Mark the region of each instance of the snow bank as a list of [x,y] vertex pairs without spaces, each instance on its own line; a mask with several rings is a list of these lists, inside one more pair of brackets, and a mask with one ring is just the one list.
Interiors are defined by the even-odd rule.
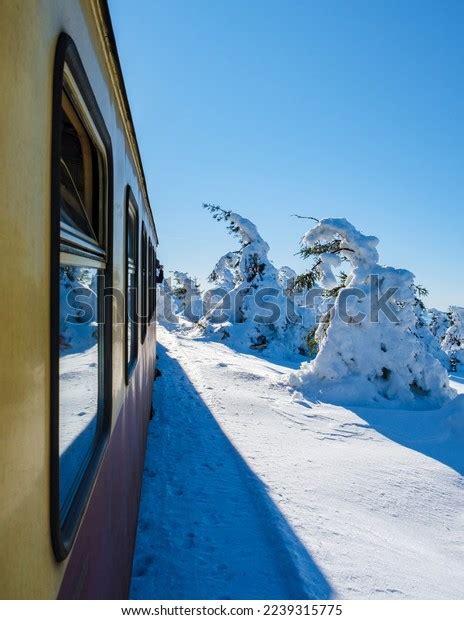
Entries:
[[[334,305],[329,313],[329,323],[320,323],[315,335],[320,351],[311,363],[306,362],[290,378],[291,385],[310,398],[342,403],[361,403],[392,407],[409,406],[420,408],[440,407],[454,396],[445,369],[428,351],[423,341],[416,332],[416,300],[413,274],[406,270],[378,265],[377,238],[361,234],[345,219],[324,219],[303,236],[303,246],[325,243],[337,242],[337,252],[322,255],[322,280],[331,289],[336,281],[333,269],[338,266],[341,258],[345,259],[351,267],[343,289],[336,296]],[[380,311],[376,310],[376,299],[388,299]]]

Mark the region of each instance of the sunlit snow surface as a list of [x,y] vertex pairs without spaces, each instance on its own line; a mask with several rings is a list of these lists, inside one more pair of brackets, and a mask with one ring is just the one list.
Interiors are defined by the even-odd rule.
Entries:
[[[163,375],[155,383],[156,415],[150,426],[131,592],[133,598],[163,599],[268,598],[462,598],[464,594],[464,411],[461,401],[434,411],[408,411],[335,406],[296,398],[288,388],[287,377],[291,369],[284,362],[236,352],[222,344],[189,339],[159,327],[159,367]],[[464,393],[463,378],[457,377],[451,385]]]

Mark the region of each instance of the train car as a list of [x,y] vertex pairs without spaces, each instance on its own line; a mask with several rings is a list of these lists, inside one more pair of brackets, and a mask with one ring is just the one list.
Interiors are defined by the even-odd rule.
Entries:
[[2,599],[78,598],[127,598],[129,588],[148,422],[150,418],[156,354],[155,304],[156,254],[158,239],[106,0],[2,0],[0,8],[0,127],[1,247],[0,272],[3,299],[0,308],[1,377],[0,406],[0,595]]

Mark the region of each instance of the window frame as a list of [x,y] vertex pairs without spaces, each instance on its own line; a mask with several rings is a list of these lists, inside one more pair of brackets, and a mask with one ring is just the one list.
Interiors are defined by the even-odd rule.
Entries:
[[152,322],[154,313],[154,295],[155,269],[154,248],[153,243],[151,237],[149,240],[149,267],[148,274],[149,290],[148,288],[149,298],[148,310],[149,316],[149,325]]
[[129,358],[128,352],[129,316],[128,291],[128,262],[129,258],[128,253],[128,235],[129,213],[131,209],[134,213],[135,217],[135,229],[136,237],[134,245],[135,255],[136,313],[138,310],[139,288],[140,259],[139,244],[140,235],[139,232],[139,208],[131,188],[128,184],[126,188],[125,207],[125,227],[124,231],[125,237],[124,248],[125,246],[124,257],[125,321],[124,330],[124,351],[125,377],[126,385],[128,385],[133,372],[137,364],[139,351],[139,337],[138,328],[139,330],[138,320],[132,324],[136,331],[134,343],[136,352],[133,360]]
[[[88,266],[97,266],[104,271],[104,288],[111,288],[113,280],[113,255],[110,241],[113,237],[113,162],[111,140],[75,44],[69,35],[62,33],[58,40],[55,56],[53,80],[52,113],[51,183],[50,292],[50,510],[52,546],[57,561],[63,561],[70,552],[90,496],[108,441],[111,425],[112,395],[112,297],[99,294],[100,313],[104,318],[103,331],[103,351],[99,353],[99,365],[102,373],[103,389],[99,391],[99,408],[101,412],[97,425],[98,431],[93,441],[91,454],[85,463],[82,475],[76,481],[76,489],[63,519],[61,510],[59,437],[60,425],[59,397],[60,265],[66,264],[67,256],[70,264],[84,263]],[[96,183],[106,191],[103,200],[104,208],[99,209],[99,240],[97,246],[92,239],[86,239],[70,226],[66,227],[60,222],[61,204],[61,168],[60,164],[62,124],[63,120],[62,99],[64,91],[77,98],[73,103],[84,115],[80,117],[92,141],[96,140],[98,151],[105,157],[105,184],[101,175]]]
[[148,237],[146,225],[142,221],[142,230],[140,239],[141,243],[140,277],[141,279],[140,293],[141,297],[140,309],[141,329],[141,344],[144,344],[146,337],[149,320],[148,313]]
[[153,309],[152,320],[156,320],[156,300],[157,294],[156,287],[157,283],[156,268],[156,260],[157,262],[156,253],[156,245],[154,241],[153,243]]

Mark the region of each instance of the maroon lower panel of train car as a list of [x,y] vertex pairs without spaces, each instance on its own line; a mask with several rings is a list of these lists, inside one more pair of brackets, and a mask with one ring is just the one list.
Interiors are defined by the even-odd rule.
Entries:
[[130,583],[132,559],[137,525],[137,517],[143,469],[147,429],[150,412],[153,371],[151,363],[146,359],[141,359],[131,378],[127,397],[112,433],[89,504],[76,539],[59,593],[58,599],[126,599]]

